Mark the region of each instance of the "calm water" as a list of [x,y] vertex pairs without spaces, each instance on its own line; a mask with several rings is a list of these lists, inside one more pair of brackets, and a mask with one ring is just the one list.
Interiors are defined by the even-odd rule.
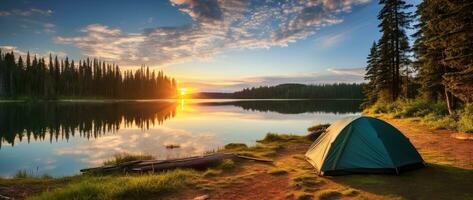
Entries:
[[[161,101],[82,102],[41,103],[36,104],[0,103],[0,176],[11,176],[19,170],[26,170],[35,175],[47,174],[57,176],[78,174],[80,169],[98,165],[115,154],[123,152],[152,154],[160,158],[168,158],[198,155],[206,151],[218,148],[230,142],[253,144],[255,140],[260,139],[268,132],[305,134],[307,127],[314,124],[331,122],[339,118],[359,114],[359,101],[345,100],[318,101],[310,100],[259,100],[163,100]],[[181,148],[169,150],[164,147],[168,144],[179,144]]]

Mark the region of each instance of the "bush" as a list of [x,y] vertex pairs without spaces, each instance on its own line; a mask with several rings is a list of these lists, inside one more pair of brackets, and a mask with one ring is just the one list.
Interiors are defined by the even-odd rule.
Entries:
[[473,133],[473,104],[468,104],[464,106],[463,110],[460,111],[459,114],[458,128],[461,132],[462,131],[469,133]]
[[389,103],[378,102],[371,107],[364,110],[365,113],[370,114],[384,114],[389,117],[398,118],[417,118],[425,124],[433,128],[442,128],[467,132],[473,132],[473,109],[473,105],[465,105],[463,109],[457,110],[455,115],[449,115],[446,103],[441,101],[433,102],[420,98],[412,100],[399,100],[395,102]]

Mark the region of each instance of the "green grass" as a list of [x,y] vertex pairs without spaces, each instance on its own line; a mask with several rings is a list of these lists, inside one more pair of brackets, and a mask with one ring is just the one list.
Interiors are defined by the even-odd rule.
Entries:
[[104,161],[103,164],[106,165],[114,165],[126,162],[140,160],[150,160],[155,159],[152,155],[140,154],[118,153],[120,154],[115,154],[112,159]]
[[29,198],[32,200],[46,200],[73,199],[77,200],[94,199],[100,200],[111,199],[131,199],[158,198],[175,191],[190,185],[197,180],[200,174],[192,170],[174,170],[157,174],[138,175],[128,176],[85,176],[85,175],[78,180],[62,188],[45,192],[38,196]]
[[[233,153],[245,156],[261,158],[270,158],[276,156],[278,151],[284,148],[284,144],[291,144],[310,143],[310,140],[307,140],[304,136],[300,136],[287,134],[280,134],[268,133],[264,139],[257,141],[256,145],[248,147],[247,145],[238,143],[231,143],[225,146],[225,148],[218,150],[218,152],[229,153]],[[213,153],[212,151],[208,153]]]
[[310,143],[310,140],[307,140],[306,137],[302,136],[295,135],[289,134],[281,134],[271,133],[267,133],[265,137],[261,140],[259,140],[256,142],[263,144],[271,144],[271,143],[275,144],[279,143],[279,145],[280,147],[282,143]]

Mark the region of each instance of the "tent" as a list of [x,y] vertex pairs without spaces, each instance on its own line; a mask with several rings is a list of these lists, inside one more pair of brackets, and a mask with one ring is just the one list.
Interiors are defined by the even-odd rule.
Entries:
[[316,168],[320,175],[337,175],[355,173],[399,173],[406,170],[424,167],[425,163],[420,155],[415,148],[405,136],[398,130],[387,122],[375,118],[364,116],[350,117],[341,119],[335,122],[322,134],[317,139],[311,146],[305,155],[306,159]]

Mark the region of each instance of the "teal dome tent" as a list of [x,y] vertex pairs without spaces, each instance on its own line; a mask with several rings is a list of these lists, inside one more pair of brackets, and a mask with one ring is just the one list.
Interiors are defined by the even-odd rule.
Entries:
[[344,118],[335,122],[321,135],[317,139],[311,146],[305,155],[307,160],[316,168],[320,175],[337,175],[353,173],[399,173],[406,170],[424,167],[425,164],[422,158],[415,148],[405,136],[398,130],[387,122],[374,118],[365,116]]

